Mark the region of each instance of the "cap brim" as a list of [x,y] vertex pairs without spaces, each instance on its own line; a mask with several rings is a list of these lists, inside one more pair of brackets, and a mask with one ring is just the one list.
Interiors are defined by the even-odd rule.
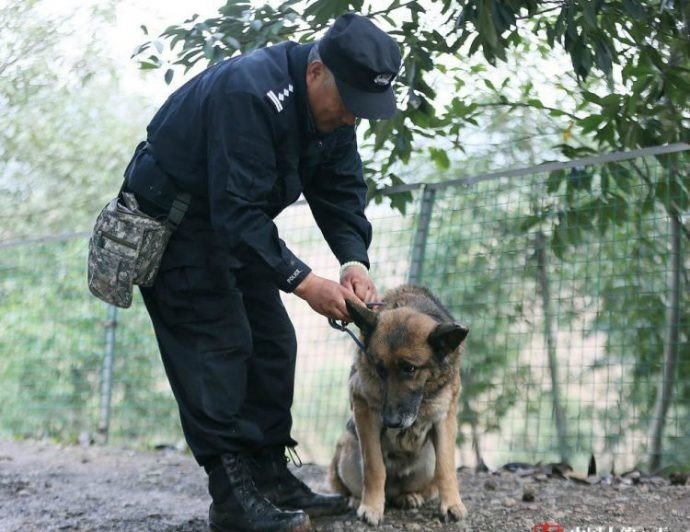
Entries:
[[346,109],[357,117],[371,120],[380,119],[387,119],[393,117],[397,111],[395,95],[391,86],[382,92],[370,92],[359,89],[337,78],[335,78],[338,89]]

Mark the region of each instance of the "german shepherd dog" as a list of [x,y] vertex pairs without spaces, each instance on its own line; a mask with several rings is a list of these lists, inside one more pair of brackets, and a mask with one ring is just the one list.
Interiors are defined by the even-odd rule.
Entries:
[[352,416],[343,435],[338,442],[329,470],[329,479],[334,490],[350,498],[351,507],[357,508],[357,517],[371,525],[379,525],[383,518],[385,503],[405,508],[417,507],[437,497],[443,521],[459,521],[467,512],[460,497],[454,457],[456,435],[462,344],[469,330],[454,322],[450,314],[430,292],[424,288],[406,285],[388,292],[381,307],[375,312],[347,301],[348,312],[360,331],[365,349],[358,351],[349,379],[349,393]]

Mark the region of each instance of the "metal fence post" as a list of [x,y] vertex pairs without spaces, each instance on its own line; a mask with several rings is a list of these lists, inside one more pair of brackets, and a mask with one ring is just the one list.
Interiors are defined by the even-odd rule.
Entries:
[[419,218],[413,241],[410,268],[408,278],[408,284],[419,284],[422,278],[424,257],[425,256],[426,246],[432,214],[435,197],[435,189],[423,184],[422,191]]
[[101,372],[100,395],[99,420],[97,431],[99,442],[103,444],[107,443],[108,439],[111,409],[112,383],[114,348],[115,344],[117,321],[117,308],[113,305],[108,305],[107,312],[107,318],[105,324],[105,347]]

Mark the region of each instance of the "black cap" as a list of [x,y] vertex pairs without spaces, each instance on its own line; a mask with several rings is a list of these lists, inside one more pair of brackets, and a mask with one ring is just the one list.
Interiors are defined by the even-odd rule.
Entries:
[[338,17],[319,43],[319,53],[323,62],[333,74],[341,97],[346,108],[357,117],[369,119],[380,119],[392,117],[396,111],[395,97],[391,85],[400,68],[401,56],[399,48],[395,41],[367,18],[356,14],[349,13]]

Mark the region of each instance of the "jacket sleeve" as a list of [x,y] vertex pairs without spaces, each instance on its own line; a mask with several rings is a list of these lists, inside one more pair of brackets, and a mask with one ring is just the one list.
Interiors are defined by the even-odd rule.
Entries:
[[231,251],[237,253],[247,245],[274,273],[274,280],[280,289],[290,293],[311,271],[308,266],[293,254],[279,237],[277,228],[271,218],[264,212],[268,196],[278,178],[271,122],[265,104],[257,97],[248,93],[230,93],[211,97],[206,108],[208,128],[207,152],[209,201],[212,224]]
[[314,217],[330,248],[341,264],[351,261],[358,261],[369,267],[369,259],[367,251],[372,239],[372,228],[364,213],[367,189],[363,178],[362,163],[358,153],[354,128],[349,129],[341,137],[328,158],[314,177],[305,184],[303,193],[312,211]]

